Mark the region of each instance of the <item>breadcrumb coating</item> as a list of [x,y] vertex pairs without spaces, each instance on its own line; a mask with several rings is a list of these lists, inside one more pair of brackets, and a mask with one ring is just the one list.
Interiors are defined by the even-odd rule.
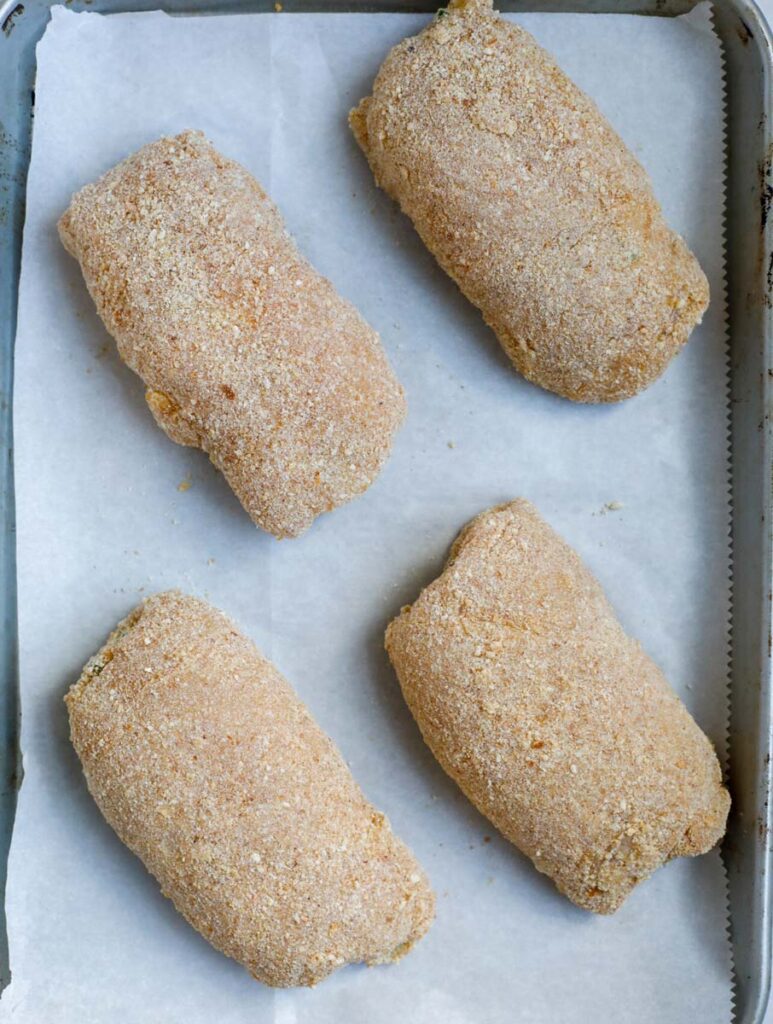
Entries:
[[645,172],[594,104],[525,30],[498,17],[490,0],[453,0],[444,15],[391,50],[377,75],[372,94],[350,113],[350,124],[380,187],[397,200],[438,262],[480,310],[519,372],[538,385],[579,402],[610,402],[633,396],[655,380],[682,346],[708,305],[708,283],[682,239],[667,227]]
[[405,399],[375,332],[298,251],[273,203],[247,170],[220,155],[200,132],[189,132],[149,144],[76,194],[58,226],[63,245],[79,260],[88,289],[125,362],[145,380],[148,404],[157,422],[176,443],[204,448],[256,524],[278,537],[294,537],[306,530],[317,516],[354,498],[372,483],[391,450],[392,437],[405,415]]
[[622,629],[601,588],[575,552],[542,520],[533,506],[520,499],[480,514],[458,536],[443,574],[389,625],[385,643],[408,704],[437,760],[480,811],[578,906],[600,913],[615,912],[638,883],[672,857],[705,853],[723,836],[730,802],[714,749],[654,663]]
[[152,596],[121,622],[66,696],[73,743],[82,763],[88,787],[109,825],[142,861],[189,923],[220,951],[242,963],[257,979],[274,986],[313,985],[344,964],[361,961],[375,964],[399,959],[427,931],[434,914],[434,898],[424,873],[406,846],[394,835],[386,818],[367,802],[333,743],[322,731],[282,676],[222,613],[203,602],[175,591]]

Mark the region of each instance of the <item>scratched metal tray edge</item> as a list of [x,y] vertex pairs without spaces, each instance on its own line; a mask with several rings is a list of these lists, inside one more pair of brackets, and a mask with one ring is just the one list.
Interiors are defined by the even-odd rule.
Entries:
[[[734,967],[734,1020],[739,1024],[762,1024],[771,986],[771,852],[773,809],[769,803],[773,773],[772,695],[773,485],[773,126],[773,38],[754,0],[713,0],[714,24],[722,42],[727,89],[727,285],[730,349],[730,445],[732,464],[732,551],[733,591],[729,687],[731,707],[728,741],[728,771],[734,806],[722,852],[728,876]],[[7,858],[22,770],[19,736],[18,651],[12,408],[13,360],[26,181],[34,110],[35,49],[57,0],[0,0],[0,531],[0,871],[0,990],[8,984],[10,975],[4,904]],[[249,13],[274,9],[273,0],[72,0],[70,9],[106,13],[161,9],[171,14]],[[689,11],[699,0],[500,0],[502,10],[613,12],[672,17]],[[283,0],[284,11],[433,11],[436,0]]]
[[728,875],[736,992],[736,1020],[750,1024],[763,1020],[771,986],[771,750],[771,587],[773,583],[773,553],[771,527],[773,500],[773,262],[773,137],[770,119],[773,97],[771,32],[757,7],[749,1],[714,4],[715,23],[723,43],[727,88],[727,129],[728,179],[726,218],[731,407],[733,591],[730,672],[729,780],[734,802],[728,833],[722,851]]

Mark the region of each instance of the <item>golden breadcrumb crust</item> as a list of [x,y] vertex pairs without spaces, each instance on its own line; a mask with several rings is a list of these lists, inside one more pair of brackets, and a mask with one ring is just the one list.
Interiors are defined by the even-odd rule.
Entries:
[[408,848],[395,837],[386,818],[367,802],[339,753],[280,674],[223,614],[200,600],[171,591],[150,598],[119,625],[66,696],[72,735],[90,790],[108,823],[145,865],[190,924],[222,952],[242,963],[257,979],[274,986],[313,985],[340,966],[359,961],[375,964],[400,958],[429,928],[435,901],[424,874]]
[[453,0],[445,13],[417,36],[404,40],[390,52],[377,75],[372,92],[350,115],[351,126],[380,186],[397,200],[438,262],[481,311],[520,373],[538,385],[580,402],[617,401],[637,393],[658,377],[686,340],[708,305],[708,282],[686,245],[666,224],[645,172],[598,110],[525,30],[496,16],[490,0]]
[[601,588],[575,552],[557,536],[527,501],[517,500],[481,514],[460,533],[443,574],[389,625],[385,642],[407,702],[437,760],[480,811],[577,905],[603,914],[616,911],[637,883],[672,857],[705,853],[723,836],[730,801],[713,747],[670,687],[658,667],[622,629]]
[[287,233],[278,210],[252,176],[238,164],[221,156],[199,132],[187,132],[151,143],[76,194],[58,226],[64,246],[79,260],[91,296],[124,361],[147,383],[147,401],[158,423],[176,443],[203,448],[224,475],[254,522],[277,537],[296,536],[310,526],[315,517],[352,499],[372,483],[389,453],[393,435],[406,413],[403,392],[388,364],[377,334],[303,257]]

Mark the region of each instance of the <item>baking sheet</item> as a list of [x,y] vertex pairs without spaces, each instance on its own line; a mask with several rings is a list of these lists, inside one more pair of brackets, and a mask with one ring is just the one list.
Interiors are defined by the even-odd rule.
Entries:
[[[712,283],[712,305],[706,320],[664,378],[639,398],[610,408],[579,407],[540,391],[515,375],[494,339],[373,181],[345,125],[345,113],[367,90],[387,48],[427,20],[407,15],[269,15],[184,19],[155,14],[102,17],[57,9],[41,45],[17,336],[15,406],[21,680],[25,774],[9,866],[8,907],[13,981],[0,1002],[0,1020],[19,1022],[264,1022],[547,1022],[730,1020],[730,969],[724,877],[718,853],[672,863],[643,885],[613,918],[595,918],[574,908],[479,816],[441,772],[418,735],[382,649],[383,627],[437,573],[458,527],[483,508],[520,494],[533,500],[597,573],[626,626],[656,659],[722,753],[726,724],[729,523],[722,233],[722,86],[719,48],[705,7],[677,21],[620,16],[526,15],[518,17],[600,105],[649,170],[668,217],[696,251]],[[103,823],[86,790],[70,741],[61,697],[115,622],[146,594],[174,585],[205,596],[231,614],[281,668],[342,749],[362,787],[422,860],[438,894],[437,923],[410,956],[393,967],[345,969],[312,991],[271,992],[212,949],[179,918],[142,867]],[[140,381],[120,363],[54,227],[72,192],[148,140],[188,127],[202,128],[225,153],[243,162],[272,193],[304,252],[376,326],[407,392],[410,414],[383,475],[364,497],[320,520],[304,538],[279,543],[255,529],[203,454],[172,445],[150,420]]]

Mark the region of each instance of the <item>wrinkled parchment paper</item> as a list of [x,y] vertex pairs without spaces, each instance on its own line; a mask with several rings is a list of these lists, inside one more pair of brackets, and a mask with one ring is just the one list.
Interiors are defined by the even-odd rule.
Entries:
[[[346,127],[346,111],[364,94],[389,47],[425,22],[421,16],[289,14],[186,19],[150,14],[106,17],[57,9],[38,51],[37,101],[21,287],[15,402],[23,752],[25,769],[10,865],[8,903],[13,981],[0,1002],[0,1020],[38,1024],[247,1024],[393,1024],[547,1024],[597,1021],[724,1024],[731,1015],[724,873],[718,853],[672,863],[639,889],[614,918],[596,918],[574,908],[476,813],[434,762],[410,716],[381,646],[387,621],[438,573],[455,532],[478,511],[519,494],[530,498],[596,571],[626,627],[644,643],[722,752],[724,738],[728,603],[728,500],[722,240],[722,93],[720,53],[705,9],[679,20],[567,15],[519,16],[599,104],[651,173],[668,217],[697,253],[712,283],[711,313],[664,378],[637,399],[608,408],[577,407],[520,380],[477,313],[436,266],[405,219],[376,187]],[[414,951],[396,967],[345,969],[312,991],[272,992],[214,950],[179,918],[140,864],[117,840],[90,799],[70,742],[62,696],[116,621],[148,593],[175,585],[206,597],[232,615],[284,672],[343,751],[357,779],[425,864],[438,895],[437,923]],[[407,394],[410,415],[384,473],[365,497],[321,519],[304,538],[279,543],[256,529],[202,453],[174,446],[153,424],[138,379],[121,364],[54,226],[73,192],[145,142],[193,126],[252,171],[277,201],[302,249],[378,330]]]

